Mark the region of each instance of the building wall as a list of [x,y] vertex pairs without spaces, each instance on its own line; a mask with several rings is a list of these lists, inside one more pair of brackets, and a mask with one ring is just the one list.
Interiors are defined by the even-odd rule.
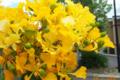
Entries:
[[[110,37],[114,44],[116,44],[115,35],[115,30],[114,21],[115,20],[111,19],[109,21],[108,29],[107,27],[109,37]],[[118,32],[119,43],[120,45],[120,18],[116,20],[118,21],[117,22]],[[114,49],[108,49],[108,54],[115,54],[115,53]]]

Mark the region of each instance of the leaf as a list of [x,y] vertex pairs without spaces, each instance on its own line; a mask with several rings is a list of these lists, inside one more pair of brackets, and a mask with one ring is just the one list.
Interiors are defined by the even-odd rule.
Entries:
[[15,69],[15,67],[12,63],[8,62],[7,61],[7,66],[9,70],[14,71]]
[[27,37],[34,36],[36,33],[36,31],[32,30],[25,30],[24,36],[25,35]]
[[5,80],[4,74],[3,71],[2,65],[0,65],[0,80]]
[[24,45],[26,49],[28,49],[32,48],[32,44],[28,42],[29,43],[27,43]]
[[40,69],[40,76],[44,77],[45,75],[46,77],[46,73],[44,69]]

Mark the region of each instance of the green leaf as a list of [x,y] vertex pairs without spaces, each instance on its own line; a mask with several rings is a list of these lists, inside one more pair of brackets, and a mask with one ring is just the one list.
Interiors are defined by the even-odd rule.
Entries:
[[102,32],[101,35],[101,37],[104,37],[107,33],[106,32]]
[[102,48],[104,44],[104,42],[103,41],[99,41],[98,44],[98,49]]
[[44,69],[40,69],[40,76],[44,77],[45,75],[46,77],[46,71]]
[[9,62],[7,62],[7,66],[9,70],[14,71],[15,70],[15,66]]
[[85,45],[83,46],[86,46],[90,44],[90,41],[88,40],[84,40],[83,44]]
[[32,48],[31,42],[30,44],[29,42],[24,45],[25,47],[25,48],[29,49]]
[[30,37],[35,35],[36,33],[36,31],[30,30],[25,30],[24,34],[26,37]]
[[2,65],[0,65],[0,80],[5,80],[4,74],[3,71]]
[[70,80],[74,80],[72,77]]
[[40,67],[45,70],[47,68],[47,64],[44,64]]

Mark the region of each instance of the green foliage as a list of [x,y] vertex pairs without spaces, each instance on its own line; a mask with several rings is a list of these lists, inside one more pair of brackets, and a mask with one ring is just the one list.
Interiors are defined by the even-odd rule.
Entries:
[[41,69],[39,75],[43,77],[47,76],[46,75],[46,73],[44,69]]
[[58,2],[64,2],[66,0],[58,0]]
[[3,70],[2,65],[0,65],[0,80],[5,80]]
[[108,61],[108,60],[104,55],[93,52],[82,52],[80,63],[80,65],[86,66],[88,68],[103,68],[107,67]]

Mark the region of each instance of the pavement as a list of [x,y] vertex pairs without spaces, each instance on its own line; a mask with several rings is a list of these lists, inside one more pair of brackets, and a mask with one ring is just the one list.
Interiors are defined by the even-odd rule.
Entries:
[[[99,74],[93,73],[89,73],[87,79],[85,79],[86,80],[120,80],[120,74],[115,75],[111,74]],[[84,79],[82,79],[74,78],[74,80],[84,80]]]

